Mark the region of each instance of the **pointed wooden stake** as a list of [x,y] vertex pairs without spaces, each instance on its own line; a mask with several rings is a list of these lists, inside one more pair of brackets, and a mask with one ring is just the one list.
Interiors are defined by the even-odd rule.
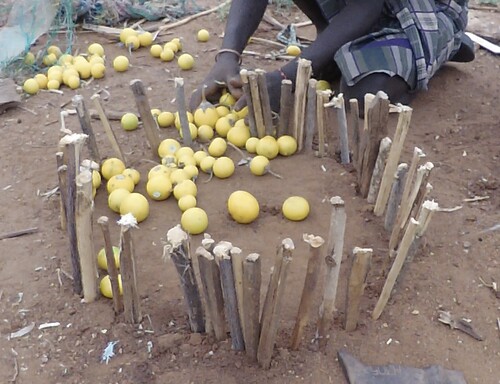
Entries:
[[295,87],[295,94],[293,128],[293,136],[297,141],[298,147],[297,152],[302,151],[304,144],[304,132],[305,126],[306,106],[308,82],[312,73],[312,65],[311,61],[300,58],[298,60],[298,66]]

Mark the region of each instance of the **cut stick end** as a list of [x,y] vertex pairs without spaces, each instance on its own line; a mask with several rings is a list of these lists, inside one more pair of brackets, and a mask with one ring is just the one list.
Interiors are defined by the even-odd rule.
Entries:
[[251,262],[255,262],[260,258],[260,254],[256,253],[250,253],[245,259],[246,261]]
[[139,79],[134,79],[130,81],[129,84],[131,86],[135,85],[137,83],[141,83],[143,82]]
[[133,214],[132,213],[128,213],[124,215],[116,222],[123,228],[121,229],[126,229],[134,227],[137,227],[137,220]]
[[198,256],[206,258],[206,259],[211,261],[215,259],[214,255],[211,253],[206,249],[201,246],[196,249],[195,254]]
[[330,203],[334,206],[343,206],[345,204],[343,199],[339,196],[335,196],[330,199]]
[[320,236],[316,236],[312,234],[308,234],[304,233],[303,236],[303,241],[307,243],[313,248],[318,248],[322,246],[324,244],[325,240]]
[[433,200],[426,200],[422,205],[423,208],[428,210],[431,211],[438,211],[439,209],[439,204]]
[[231,257],[232,256],[240,255],[242,253],[242,249],[238,247],[233,246],[230,250]]
[[181,78],[177,77],[174,79],[175,87],[180,87],[184,86],[184,78]]
[[109,223],[109,218],[106,216],[102,216],[97,219],[97,223],[101,225],[108,225]]
[[188,234],[182,229],[180,225],[176,225],[176,226],[170,229],[167,233],[166,238],[168,243],[174,248],[178,247],[182,242],[187,240],[188,238]]
[[295,248],[293,241],[291,238],[285,238],[284,240],[283,238],[282,244],[283,248],[287,250],[294,250]]

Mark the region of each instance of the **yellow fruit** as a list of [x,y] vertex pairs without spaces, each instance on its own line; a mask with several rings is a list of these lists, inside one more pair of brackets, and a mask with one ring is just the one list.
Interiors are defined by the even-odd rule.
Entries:
[[51,67],[50,67],[47,72],[47,77],[50,78],[52,74],[57,73],[61,73],[62,75],[63,69],[60,65],[55,65]]
[[[109,275],[105,275],[102,279],[99,285],[99,288],[102,295],[107,298],[113,298],[112,289]],[[123,289],[122,285],[121,274],[118,274],[118,286],[120,295],[123,295]]]
[[223,155],[226,151],[227,147],[227,143],[223,138],[219,137],[216,137],[210,144],[208,148],[208,152],[211,156],[215,157],[219,157]]
[[98,43],[92,43],[88,48],[88,52],[91,56],[92,55],[104,56],[104,49],[102,45]]
[[169,177],[172,171],[169,167],[165,166],[166,165],[159,164],[150,169],[148,173],[148,180],[149,180],[160,175],[163,176]]
[[177,157],[174,155],[170,154],[162,158],[162,159],[161,163],[172,171],[174,170],[172,169],[178,168],[177,165]]
[[200,42],[206,42],[208,41],[210,37],[210,33],[205,29],[202,29],[197,32],[197,40]]
[[[180,123],[180,120],[178,112],[175,113],[175,118],[174,122],[175,126],[179,131],[181,127]],[[192,113],[188,111],[186,112],[189,124],[194,122],[194,117]]]
[[151,111],[152,116],[157,120],[158,116],[162,113],[160,109],[156,108],[152,108]]
[[132,50],[136,50],[141,47],[140,41],[138,36],[137,36],[132,35],[127,37],[125,44],[126,47],[132,49]]
[[75,67],[78,72],[81,79],[88,79],[91,75],[91,64],[85,60],[75,63]]
[[295,45],[289,45],[286,50],[286,53],[291,56],[299,56],[301,53],[301,48]]
[[305,219],[308,215],[310,211],[309,203],[305,198],[298,196],[291,196],[285,200],[282,206],[282,211],[284,216],[288,219],[292,221],[301,221]]
[[36,74],[34,78],[38,84],[40,90],[41,89],[45,89],[47,88],[48,80],[47,76],[43,74]]
[[249,128],[250,127],[246,124],[244,119],[243,118],[238,120],[234,123],[234,127],[240,127],[240,126]]
[[138,193],[131,193],[125,197],[120,206],[120,214],[123,215],[130,213],[136,218],[137,222],[141,222],[147,218],[149,214],[149,204],[146,198],[142,195]]
[[257,153],[256,152],[257,144],[259,143],[259,139],[256,137],[250,137],[245,144],[245,149],[251,154]]
[[54,89],[59,89],[60,87],[60,82],[58,80],[52,79],[48,81],[47,85],[47,89],[51,90]]
[[275,138],[271,136],[266,136],[262,138],[261,138],[258,143],[256,147],[256,152],[258,155],[262,155],[266,157],[271,160],[277,156],[279,152],[279,147],[277,142]]
[[151,56],[155,57],[156,58],[160,58],[161,54],[163,50],[162,46],[158,44],[155,44],[151,46],[150,51]]
[[185,156],[181,156],[177,157],[177,164],[179,168],[185,169],[187,167],[185,166],[191,165],[196,166],[196,161],[192,155],[183,155]]
[[72,64],[73,62],[73,56],[70,54],[64,54],[59,58],[58,62],[61,64]]
[[197,201],[195,196],[191,195],[185,195],[178,200],[178,205],[181,211],[183,212],[190,208],[196,207]]
[[137,129],[139,121],[137,116],[133,113],[127,113],[122,116],[121,121],[121,125],[123,129],[127,131],[131,131]]
[[102,179],[100,173],[96,170],[92,170],[92,184],[93,188],[97,189],[100,187]]
[[216,159],[214,157],[210,156],[207,156],[201,160],[200,163],[200,168],[203,172],[207,173],[211,173],[212,171],[213,164],[214,164]]
[[86,58],[80,55],[79,55],[75,57],[74,56],[73,63],[75,65],[79,63],[86,62],[88,62]]
[[287,135],[283,135],[277,139],[277,143],[279,148],[279,154],[283,156],[290,156],[294,154],[297,150],[297,143],[296,139],[291,136]]
[[[190,179],[193,179],[197,177],[199,173],[197,166],[198,165],[187,164],[189,165],[185,165],[183,169],[190,177]],[[194,160],[194,157],[193,158]],[[196,163],[196,160],[195,161]]]
[[175,185],[181,183],[182,181],[189,180],[190,178],[189,174],[182,169],[176,169],[170,173],[170,180],[174,186]]
[[208,217],[206,213],[203,209],[196,207],[187,209],[182,215],[181,218],[181,224],[182,228],[190,234],[194,235],[199,234],[203,232],[207,229],[208,225]]
[[[189,129],[191,138],[194,140],[197,138],[198,130],[195,124],[191,123],[189,123]],[[179,131],[180,137],[183,138],[183,133],[182,129],[180,130]]]
[[146,187],[147,192],[150,197],[155,200],[159,201],[167,199],[170,195],[172,190],[172,184],[167,176],[158,176],[152,178],[148,180]]
[[53,54],[57,57],[59,57],[63,54],[62,53],[59,47],[55,46],[56,45],[52,45],[47,48],[47,53],[49,54]]
[[261,176],[265,174],[267,172],[268,168],[270,162],[268,158],[267,158],[263,156],[260,155],[256,156],[251,160],[249,165],[251,173],[257,176]]
[[118,72],[123,72],[127,70],[129,66],[129,61],[127,57],[122,55],[123,56],[118,56],[114,59],[113,64],[114,69]]
[[27,53],[24,59],[24,63],[27,65],[33,65],[35,62],[35,55],[31,52],[27,52]]
[[63,83],[63,72],[62,70],[58,70],[53,72],[48,72],[47,77],[49,82],[52,80],[56,80],[59,84]]
[[248,114],[248,106],[243,107],[240,111],[236,111],[237,117],[240,119],[244,119]]
[[219,118],[219,116],[215,108],[211,107],[210,107],[203,109],[204,108],[199,108],[195,110],[194,115],[194,122],[198,127],[202,125],[207,125],[211,127],[214,127],[216,123]]
[[91,66],[91,76],[96,79],[99,79],[104,77],[105,71],[105,65],[102,63],[96,63]]
[[134,185],[137,185],[140,181],[140,174],[138,170],[131,168],[126,168],[122,173],[122,174],[131,178],[134,183]]
[[164,44],[163,48],[164,50],[168,49],[174,51],[172,52],[177,53],[179,50],[179,46],[174,42],[171,41]]
[[119,188],[125,189],[131,192],[134,190],[135,185],[132,179],[122,174],[118,174],[110,178],[107,183],[107,189],[108,193],[110,193]]
[[229,177],[234,173],[235,167],[233,160],[228,157],[224,156],[223,157],[217,158],[213,165],[212,170],[213,174],[217,177],[221,179],[224,179]]
[[88,58],[88,61],[92,66],[98,63],[103,64],[105,64],[104,58],[98,55],[93,55]]
[[131,192],[125,189],[121,188],[117,189],[116,189],[109,194],[108,199],[108,205],[111,210],[117,213],[120,213],[120,208],[123,201]]
[[202,150],[201,150],[194,152],[193,156],[196,161],[196,165],[199,166],[202,159],[208,156],[208,153]]
[[222,95],[219,100],[219,104],[230,108],[231,107],[236,103],[236,99],[229,93],[226,93]]
[[216,107],[216,110],[220,118],[221,117],[228,115],[230,112],[229,108],[225,106],[221,105]]
[[181,146],[181,144],[176,140],[169,138],[163,140],[160,144],[158,148],[158,153],[161,159],[169,155],[174,155]]
[[[107,261],[105,248],[101,248],[101,249],[98,253],[97,257],[97,261],[98,267],[104,270],[107,270]],[[120,248],[116,246],[112,246],[115,263],[116,268],[119,269],[120,267]]]
[[124,28],[120,33],[120,41],[125,44],[128,37],[131,36],[137,36],[138,34],[138,32],[131,28]]
[[167,47],[165,49],[164,47],[162,51],[160,54],[160,58],[162,61],[169,62],[173,60],[175,56],[175,54],[173,50]]
[[238,147],[243,148],[250,137],[250,130],[245,125],[241,126],[242,125],[238,126],[235,126],[228,131],[227,136],[227,141]]
[[227,203],[228,211],[232,218],[237,222],[243,224],[247,224],[252,222],[258,217],[259,213],[259,204],[257,200],[253,195],[248,192],[239,190],[232,193],[229,198]]
[[160,127],[168,127],[173,125],[175,120],[175,117],[173,113],[169,112],[162,112],[158,115],[157,120]]
[[80,78],[77,76],[71,75],[73,76],[69,76],[67,83],[68,87],[69,87],[74,90],[75,89],[77,89],[80,85]]
[[149,32],[144,32],[140,34],[139,33],[138,39],[139,37],[140,46],[147,47],[151,46],[153,41],[153,35]]
[[213,138],[214,134],[214,130],[211,126],[207,125],[200,125],[198,128],[198,132],[197,137],[199,142],[208,142]]
[[31,78],[25,81],[23,85],[23,90],[27,93],[31,95],[35,94],[39,92],[39,85],[37,81],[35,79]]
[[183,70],[189,70],[193,68],[194,64],[194,58],[189,54],[186,53],[179,56],[178,61],[178,66]]
[[232,121],[228,116],[221,117],[218,119],[215,125],[216,132],[217,132],[219,136],[224,137],[226,137],[228,132],[232,127]]
[[191,180],[188,179],[181,182],[175,186],[173,190],[174,196],[178,201],[181,197],[188,195],[191,195],[196,197],[197,193],[197,187],[195,183]]
[[57,57],[55,54],[51,53],[43,57],[43,64],[46,66],[50,66],[54,65],[57,61]]
[[101,175],[107,180],[114,176],[122,173],[125,169],[125,165],[120,159],[116,158],[108,158],[102,163],[101,170]]
[[64,70],[62,74],[63,83],[67,85],[68,85],[70,77],[78,77],[79,79],[79,74],[77,70],[75,68],[71,67],[69,67]]
[[325,91],[326,90],[330,90],[331,88],[331,86],[329,82],[325,80],[318,80],[316,84],[316,89],[319,90]]
[[181,51],[182,49],[182,44],[180,38],[174,38],[169,42],[176,44],[178,51]]

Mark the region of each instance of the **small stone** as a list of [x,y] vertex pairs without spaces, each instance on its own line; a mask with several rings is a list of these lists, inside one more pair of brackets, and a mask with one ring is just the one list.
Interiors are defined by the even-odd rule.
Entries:
[[47,356],[48,355],[42,355],[41,360],[41,362],[42,364],[46,364],[49,360]]
[[189,342],[192,346],[196,346],[201,344],[202,342],[202,337],[200,333],[194,333],[190,335]]
[[184,338],[182,334],[178,334],[177,333],[173,334],[165,334],[158,337],[157,345],[160,352],[165,352],[175,347],[178,347],[182,342]]
[[464,249],[468,249],[470,248],[472,244],[468,241],[464,241],[463,243],[463,247]]
[[411,313],[414,315],[419,315],[419,310],[413,310]]

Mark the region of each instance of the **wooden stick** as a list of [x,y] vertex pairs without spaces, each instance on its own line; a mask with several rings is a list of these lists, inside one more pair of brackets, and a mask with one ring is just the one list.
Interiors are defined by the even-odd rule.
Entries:
[[56,161],[58,178],[60,195],[60,224],[63,231],[67,231],[66,220],[66,211],[65,204],[67,191],[67,187],[66,178],[67,167],[64,162],[64,152],[56,152]]
[[290,134],[290,117],[293,112],[292,80],[284,79],[281,83],[280,109],[279,124],[277,137]]
[[382,216],[388,202],[391,189],[393,183],[394,175],[396,172],[410,123],[412,114],[412,108],[405,106],[401,106],[401,111],[399,115],[398,121],[391,148],[387,160],[387,164],[383,172],[382,178],[374,209],[374,214],[377,216]]
[[384,137],[380,142],[379,149],[372,176],[367,197],[367,202],[370,204],[374,204],[379,193],[379,190],[388,155],[392,144],[392,140],[388,137]]
[[321,91],[317,91],[316,99],[317,105],[316,104],[317,110],[316,109],[317,116],[316,120],[318,135],[318,148],[317,157],[324,157],[326,153],[325,148],[325,121],[326,119],[325,102],[326,104],[330,95],[330,91],[323,91],[319,90]]
[[176,96],[176,100],[180,122],[183,141],[184,146],[192,146],[193,142],[189,125],[187,114],[185,97],[184,84],[184,78],[175,78]]
[[288,273],[289,265],[292,260],[292,255],[294,248],[294,242],[289,238],[285,238],[279,246],[273,271],[266,295],[262,314],[261,325],[261,331],[257,355],[257,359],[262,368],[269,369],[270,365],[279,323],[279,319],[284,299],[284,292],[286,284],[286,278]]
[[405,184],[404,186],[400,204],[389,242],[389,250],[391,251],[395,249],[398,242],[401,229],[405,224],[407,218],[403,218],[403,211],[402,207],[408,204],[409,198],[411,191],[414,177],[419,163],[419,159],[426,156],[421,149],[415,146],[409,169],[407,173]]
[[[353,162],[355,166],[357,165],[358,161],[359,154],[360,140],[360,127],[361,127],[359,119],[359,105],[357,99],[354,98],[349,100],[350,106],[350,113],[352,124],[352,146]],[[359,174],[359,169],[356,167],[356,170]]]
[[299,152],[303,149],[304,141],[304,127],[306,111],[306,105],[308,82],[312,73],[312,65],[311,61],[305,59],[299,58],[295,86],[295,94],[293,128],[293,136],[297,141],[298,148],[297,151]]
[[145,88],[141,80],[135,79],[130,82],[130,87],[133,93],[138,111],[145,131],[147,140],[150,146],[154,158],[158,158],[158,149],[160,142],[159,129],[155,120],[151,113],[151,108],[146,93]]
[[250,132],[252,137],[257,137],[256,121],[253,103],[248,77],[248,71],[245,69],[240,70],[240,75],[242,83],[243,92],[247,103],[248,111],[248,117]]
[[225,321],[224,314],[224,306],[223,295],[221,287],[219,269],[215,261],[214,255],[209,252],[203,247],[198,247],[196,251],[198,258],[198,263],[205,300],[207,312],[217,341],[221,341],[226,339]]
[[215,247],[213,252],[218,261],[219,265],[221,282],[224,299],[224,303],[226,316],[229,326],[231,337],[232,349],[238,351],[245,349],[243,336],[239,312],[235,285],[235,281],[233,273],[232,259],[230,255],[229,256],[230,249],[227,245],[218,243],[220,244]]
[[221,9],[230,4],[231,0],[229,0],[222,3],[220,4],[215,7],[212,8],[187,17],[176,22],[160,27],[156,33],[164,32],[168,30],[185,24],[189,22],[202,16],[203,16],[216,12]]
[[309,321],[310,311],[314,300],[314,296],[319,278],[319,274],[321,267],[320,257],[321,253],[321,248],[324,243],[324,239],[318,236],[303,234],[303,240],[309,244],[309,260],[308,260],[306,276],[296,319],[295,325],[292,336],[291,349],[296,350],[299,348],[303,333],[305,327]]
[[93,244],[92,221],[93,200],[92,193],[92,172],[88,169],[79,174],[76,180],[77,191],[76,200],[76,212],[75,216],[77,239],[82,281],[83,297],[84,301],[88,303],[95,301],[97,297],[98,287],[97,280],[98,276],[97,267]]
[[22,236],[35,233],[39,231],[38,227],[31,227],[33,228],[28,228],[21,230],[10,232],[0,234],[0,240],[11,238],[19,237]]
[[241,327],[244,333],[243,301],[243,264],[244,258],[241,249],[233,246],[230,251],[232,263],[232,267],[236,294]]
[[90,98],[93,102],[98,114],[103,126],[108,139],[114,151],[116,156],[126,164],[126,160],[122,150],[121,149],[104,110],[100,101],[100,94],[95,94]]
[[265,135],[274,135],[275,134],[274,130],[272,113],[267,85],[266,78],[266,72],[261,69],[256,69],[255,71],[257,75],[258,86],[260,99],[262,104],[262,111],[265,128]]
[[66,218],[68,238],[70,246],[70,250],[73,278],[73,289],[75,294],[81,295],[82,291],[82,285],[80,263],[80,257],[78,251],[78,246],[75,215],[76,213],[75,207],[76,199],[76,179],[79,173],[80,155],[81,150],[88,136],[85,134],[73,134],[66,135],[59,141],[59,146],[64,148],[67,157],[66,184],[66,191],[65,198]]
[[261,263],[259,254],[253,253],[247,256],[243,263],[243,279],[242,283],[243,289],[243,320],[245,346],[247,355],[254,360],[256,360],[260,335],[260,298],[261,276]]
[[308,84],[306,110],[305,130],[305,134],[304,145],[305,151],[309,153],[313,151],[313,141],[314,135],[317,130],[317,99],[316,90],[317,80],[310,78]]
[[262,107],[262,103],[260,95],[258,78],[256,73],[252,71],[248,71],[248,78],[250,89],[255,119],[257,135],[258,138],[261,138],[265,136],[266,129],[265,124]]
[[426,232],[431,219],[434,213],[439,210],[439,204],[432,200],[425,200],[419,207],[419,213],[418,220],[419,224],[416,231],[415,238],[408,251],[407,259],[409,262],[412,261],[422,241],[422,239]]
[[419,222],[412,218],[411,218],[404,236],[398,250],[396,257],[389,273],[378,301],[372,314],[372,318],[375,320],[379,318],[385,307],[389,299],[397,278],[405,261],[409,248],[414,240],[416,232]]
[[171,259],[175,267],[178,274],[182,290],[184,294],[184,299],[187,311],[189,324],[191,331],[195,333],[201,333],[205,331],[205,326],[201,299],[189,249],[188,240],[188,236],[186,232],[182,230],[179,224],[168,231],[166,237],[166,242],[164,246],[163,255],[163,259]]
[[[406,225],[409,218],[415,202],[419,191],[422,185],[426,186],[430,173],[434,166],[430,161],[418,168],[417,173],[414,184],[411,189],[411,191],[406,201],[401,203],[399,219],[400,230],[403,230]],[[394,247],[389,249],[395,249]],[[392,237],[391,235],[391,240],[393,240]]]
[[344,201],[339,196],[330,198],[330,202],[333,207],[331,219],[325,259],[327,266],[326,277],[322,303],[319,310],[319,314],[317,334],[320,348],[324,349],[330,336],[329,331],[330,325],[333,319],[333,313],[335,309],[335,304],[340,268],[342,260],[344,237],[346,221],[346,217]]
[[95,136],[91,123],[90,117],[87,109],[84,102],[82,95],[75,95],[72,99],[72,103],[75,108],[76,109],[80,124],[83,133],[88,136],[88,141],[90,156],[92,160],[99,164],[101,160],[99,153]]
[[118,274],[118,270],[115,261],[114,253],[112,244],[111,239],[109,227],[109,218],[106,216],[102,216],[98,218],[97,222],[101,228],[102,234],[103,232],[105,254],[107,263],[107,269],[109,276],[112,290],[113,300],[113,305],[115,314],[120,314],[123,310],[123,300],[119,290]]
[[346,318],[345,327],[346,331],[351,332],[355,330],[358,323],[361,298],[363,295],[366,284],[367,275],[370,269],[373,250],[370,248],[363,248],[355,247],[353,251],[353,260],[348,285],[346,305]]
[[340,144],[341,164],[350,164],[350,155],[348,139],[347,119],[346,115],[345,104],[344,98],[342,93],[335,97],[334,97],[331,103],[337,110],[338,131]]
[[366,135],[367,143],[362,156],[361,172],[359,189],[362,196],[366,198],[368,194],[370,183],[375,165],[380,144],[380,140],[387,135],[387,125],[389,113],[389,101],[387,96],[384,92],[379,91],[372,102],[367,108],[367,113],[365,116],[365,123],[367,127]]
[[406,175],[408,171],[408,164],[402,162],[397,168],[396,174],[394,175],[394,179],[388,201],[386,213],[384,222],[384,226],[386,230],[392,232],[401,200],[403,192],[403,187],[405,183]]
[[120,238],[120,265],[122,281],[124,306],[124,311],[125,321],[134,324],[139,324],[142,318],[140,304],[140,299],[138,293],[134,249],[131,234],[131,228],[137,228],[137,222],[135,218],[132,214],[127,214],[122,216],[118,223],[121,227]]

